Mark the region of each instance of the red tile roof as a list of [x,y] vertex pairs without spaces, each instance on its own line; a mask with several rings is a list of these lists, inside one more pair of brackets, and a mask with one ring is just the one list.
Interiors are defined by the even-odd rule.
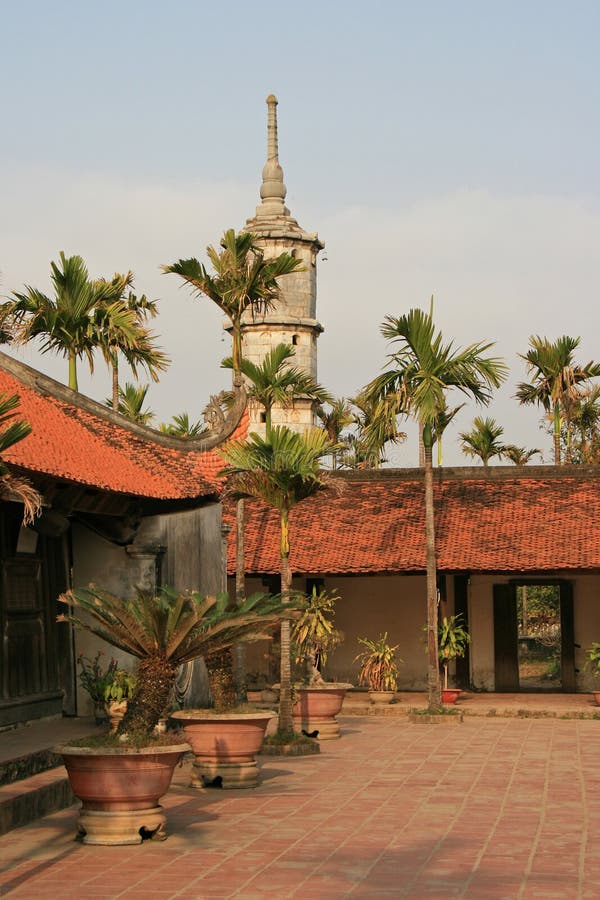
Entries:
[[[213,494],[221,488],[217,473],[223,468],[224,462],[217,450],[204,451],[193,448],[200,442],[168,439],[150,429],[132,426],[103,406],[68,390],[63,386],[0,353],[0,393],[18,394],[20,401],[19,415],[32,425],[32,434],[5,452],[4,457],[8,462],[32,473],[40,473],[113,492],[150,498],[170,499],[191,499]],[[243,437],[247,431],[247,418],[246,414],[232,436]]]
[[[557,469],[551,466],[530,468],[448,469],[436,474],[436,520],[438,569],[448,571],[519,572],[600,569],[600,467]],[[290,515],[291,571],[303,575],[421,572],[425,569],[424,518],[424,490],[420,470],[383,471],[361,477],[358,473],[335,476],[345,486],[339,495],[322,493],[299,504]],[[278,514],[256,501],[246,501],[246,569],[248,573],[275,573],[279,571]],[[229,538],[229,572],[235,572],[235,541]],[[233,506],[228,505],[226,514],[230,523],[233,519]]]

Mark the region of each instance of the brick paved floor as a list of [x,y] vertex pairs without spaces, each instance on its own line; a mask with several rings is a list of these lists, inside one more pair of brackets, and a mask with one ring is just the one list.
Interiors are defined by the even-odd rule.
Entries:
[[242,898],[246,900],[293,897],[308,900],[349,897],[362,900],[380,897],[407,897],[434,900],[462,897],[474,900],[517,898],[596,900],[600,895],[600,721],[594,720],[519,718],[466,718],[461,726],[411,724],[404,718],[342,718],[343,740],[323,744],[320,756],[297,758],[266,758],[262,764],[264,782],[257,790],[195,792],[185,786],[189,770],[178,769],[176,782],[162,804],[168,809],[170,837],[166,842],[119,848],[84,846],[74,841],[76,811],[73,807],[0,837],[0,897],[23,898]]

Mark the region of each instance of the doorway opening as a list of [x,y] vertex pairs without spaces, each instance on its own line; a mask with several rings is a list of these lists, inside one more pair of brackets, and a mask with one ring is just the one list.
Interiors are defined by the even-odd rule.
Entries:
[[518,628],[518,649],[519,687],[521,691],[562,690],[561,653],[562,638],[561,629],[560,598],[560,586],[550,584],[529,584],[517,585],[516,591]]
[[493,585],[495,690],[509,692],[559,691],[573,692],[576,685],[573,600],[573,587],[571,582],[556,579],[540,580],[516,579],[508,583]]

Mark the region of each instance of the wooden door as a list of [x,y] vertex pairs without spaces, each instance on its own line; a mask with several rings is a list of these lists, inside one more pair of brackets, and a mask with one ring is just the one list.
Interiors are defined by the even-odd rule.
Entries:
[[518,630],[516,588],[515,584],[495,584],[493,588],[494,651],[495,681],[495,692],[517,692],[519,688],[518,641]]

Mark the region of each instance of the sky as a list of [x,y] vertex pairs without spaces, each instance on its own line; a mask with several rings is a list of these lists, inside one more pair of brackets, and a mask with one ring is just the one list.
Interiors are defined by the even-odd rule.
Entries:
[[[540,410],[517,405],[514,386],[527,377],[523,361],[530,335],[582,337],[578,361],[599,359],[600,147],[600,4],[588,2],[392,0],[308,0],[294,6],[260,0],[248,3],[58,0],[0,0],[0,293],[4,297],[28,284],[50,293],[50,264],[61,252],[82,254],[93,277],[133,269],[137,291],[160,300],[159,341],[174,362],[148,396],[160,422],[185,410],[196,420],[211,395],[228,386],[230,374],[220,369],[220,360],[231,351],[219,311],[207,299],[193,299],[175,276],[161,275],[160,266],[191,255],[201,258],[229,226],[238,229],[255,213],[266,152],[266,96],[278,95],[280,158],[288,190],[286,204],[304,229],[317,232],[326,245],[318,269],[319,380],[337,396],[350,396],[383,369],[389,349],[378,331],[384,317],[427,305],[434,294],[436,325],[458,346],[492,340],[511,373],[486,410],[468,403],[443,441],[445,464],[471,464],[460,450],[458,432],[469,430],[474,415],[492,415],[504,428],[506,442],[544,449],[544,462],[552,462],[551,439],[540,428]],[[55,378],[66,382],[66,362],[30,346],[11,353]],[[101,402],[109,393],[109,376],[100,359],[92,380],[81,367],[80,389]],[[389,453],[390,464],[409,467],[417,463],[415,428],[408,425],[409,440]]]

